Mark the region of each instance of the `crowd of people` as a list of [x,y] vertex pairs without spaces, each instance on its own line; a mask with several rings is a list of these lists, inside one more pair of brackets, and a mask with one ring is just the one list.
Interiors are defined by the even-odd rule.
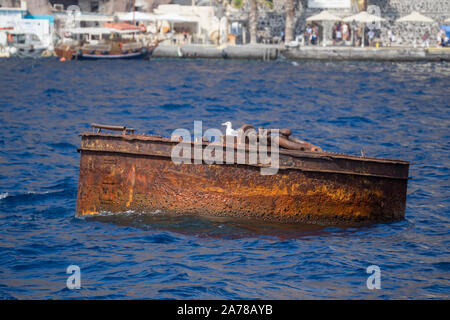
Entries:
[[444,47],[446,46],[450,46],[450,40],[445,30],[444,29],[440,29],[437,35],[437,40],[438,46]]
[[[377,29],[369,28],[367,26],[359,25],[356,23],[348,24],[350,23],[337,22],[332,26],[331,33],[331,41],[332,45],[336,45],[361,46],[364,40],[364,46],[377,46],[382,45],[381,40],[381,30]],[[319,26],[315,24],[307,24],[304,31],[302,42],[306,45],[316,45],[324,39],[319,39],[319,34],[322,36],[322,30],[319,31]],[[450,42],[446,32],[444,29],[439,29],[437,36],[437,46],[450,46]],[[392,29],[388,29],[386,32],[386,46],[390,47],[397,43],[398,43],[397,37]],[[422,37],[422,47],[429,47],[431,38],[430,31],[426,30]]]
[[312,25],[312,27],[309,23],[306,27],[304,34],[304,39],[306,44],[309,45],[316,45],[318,41],[318,37],[319,29],[317,25]]
[[[375,41],[380,35],[380,31],[367,28],[367,26],[363,31],[363,27],[355,24],[353,25],[346,23],[338,22],[333,25],[332,29],[331,36],[332,45],[347,45],[360,46],[364,37],[365,45],[371,46],[375,45]],[[317,45],[319,41],[319,26],[315,24],[307,24],[304,33],[304,43],[307,45]],[[389,38],[392,40],[393,36]]]
[[[439,47],[445,47],[450,46],[450,41],[448,36],[445,30],[444,29],[440,29],[437,33],[436,41],[436,45]],[[431,36],[429,30],[426,30],[422,37],[422,47],[430,48],[430,40]]]
[[333,45],[337,43],[341,43],[343,41],[349,41],[351,38],[351,30],[348,24],[339,22],[333,26],[332,31],[332,39]]

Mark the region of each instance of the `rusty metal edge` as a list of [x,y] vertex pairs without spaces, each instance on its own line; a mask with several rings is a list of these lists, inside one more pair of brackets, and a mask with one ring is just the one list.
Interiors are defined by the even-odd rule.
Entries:
[[[311,169],[294,167],[284,166],[280,166],[278,170],[296,170],[306,172],[314,172],[329,173],[350,175],[359,176],[374,177],[390,179],[397,180],[408,180],[409,178],[390,176],[380,175],[374,174],[362,173],[347,171],[338,171],[318,169]],[[89,152],[100,153],[104,153],[124,155],[128,155],[148,157],[154,157],[158,158],[167,159],[168,157],[164,155],[158,154],[141,152],[121,151],[116,151],[100,149],[77,148],[77,152],[85,151]],[[257,168],[267,167],[263,165],[257,164],[248,165],[250,164],[228,164],[224,163],[223,165],[232,165],[252,167],[259,167]]]
[[[362,161],[368,162],[385,163],[397,164],[410,165],[410,162],[402,160],[381,158],[366,157],[362,157],[338,153],[308,151],[288,150],[280,149],[278,153],[295,157],[302,157],[322,159],[342,159]],[[173,144],[177,144],[181,142],[171,140],[171,139],[153,135],[142,135],[130,134],[126,135],[101,133],[84,132],[78,135],[81,136],[88,136],[93,137],[93,136],[113,138],[131,141],[137,141],[135,140],[143,141],[156,142]],[[200,144],[206,146],[210,143],[204,142],[195,142],[184,142],[191,145],[195,144]]]

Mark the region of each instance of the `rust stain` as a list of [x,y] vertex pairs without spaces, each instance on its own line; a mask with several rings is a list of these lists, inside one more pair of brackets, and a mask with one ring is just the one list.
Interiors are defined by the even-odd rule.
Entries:
[[101,211],[122,212],[133,210],[137,212],[151,212],[159,210],[181,214],[190,214],[245,217],[284,222],[303,222],[324,224],[349,223],[364,221],[394,221],[404,218],[408,170],[408,163],[394,160],[372,159],[322,153],[283,152],[279,161],[289,162],[289,167],[272,176],[262,176],[258,166],[244,165],[206,165],[173,164],[170,154],[173,143],[165,139],[148,136],[137,136],[101,134],[83,134],[82,141],[77,207],[77,215],[96,214]]
[[126,202],[126,207],[129,208],[131,203],[132,203],[133,199],[133,193],[135,182],[135,174],[136,170],[134,164],[131,169],[130,179],[129,196],[127,204]]

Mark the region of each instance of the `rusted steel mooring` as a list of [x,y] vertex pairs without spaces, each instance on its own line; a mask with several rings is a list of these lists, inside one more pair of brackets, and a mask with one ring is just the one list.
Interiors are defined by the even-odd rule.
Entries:
[[[111,134],[96,132],[82,134],[80,167],[76,214],[80,216],[96,214],[102,212],[123,212],[131,210],[138,212],[150,212],[158,210],[182,214],[191,214],[221,216],[250,217],[282,222],[301,222],[323,224],[341,224],[359,222],[384,222],[404,219],[409,163],[405,161],[359,157],[331,153],[281,149],[279,155],[279,172],[274,175],[260,175],[261,164],[175,164],[171,158],[171,150],[178,142],[155,136],[129,134],[120,127],[124,134]],[[206,148],[209,142],[201,142],[202,148]],[[195,142],[186,142],[193,147]]]

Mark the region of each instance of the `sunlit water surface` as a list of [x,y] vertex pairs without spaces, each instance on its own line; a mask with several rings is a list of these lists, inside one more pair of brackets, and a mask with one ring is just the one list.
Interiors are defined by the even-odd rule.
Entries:
[[[449,298],[450,276],[449,234],[450,63],[308,63],[201,60],[179,60],[71,62],[61,63],[56,60],[24,60],[2,59],[0,66],[0,298],[37,299],[95,298],[208,299],[225,298],[299,299],[338,298],[349,299]],[[359,155],[362,149],[370,156],[411,160],[406,217],[402,222],[348,228],[263,224],[252,221],[169,216],[160,211],[147,215],[125,214],[88,219],[74,218],[79,164],[79,133],[88,129],[91,122],[132,126],[140,132],[169,136],[175,128],[192,129],[194,120],[202,120],[204,128],[215,127],[230,119],[236,128],[244,123],[273,128],[293,128],[293,134],[320,146],[325,150]],[[81,267],[82,290],[66,289],[66,268],[72,263]],[[374,264],[381,268],[381,289],[373,291],[366,288],[366,267]]]

